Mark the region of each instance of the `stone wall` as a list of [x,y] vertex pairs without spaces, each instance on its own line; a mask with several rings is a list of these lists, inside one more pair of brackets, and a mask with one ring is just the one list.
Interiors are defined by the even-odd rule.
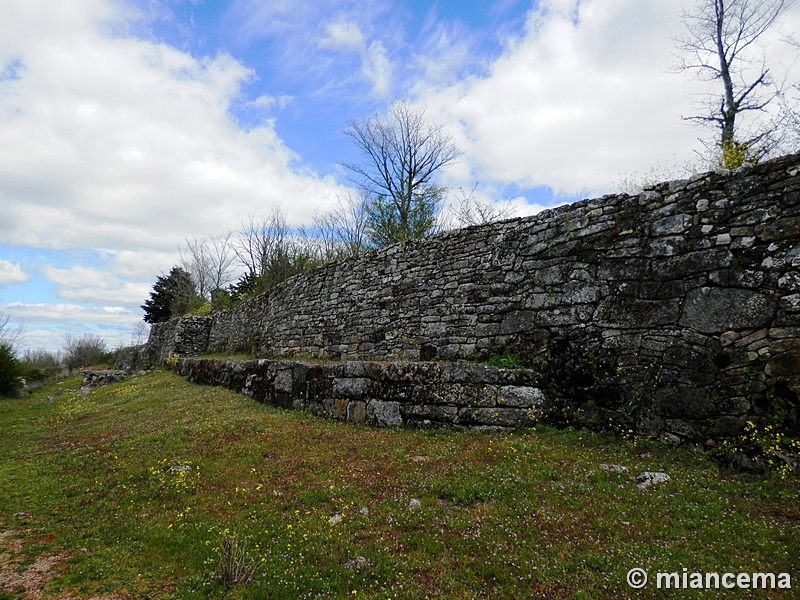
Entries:
[[168,361],[168,366],[194,382],[225,387],[250,396],[260,402],[289,409],[308,410],[316,415],[384,427],[406,424],[427,428],[439,427],[492,429],[532,426],[545,406],[545,397],[539,386],[539,375],[532,371],[499,369],[477,364],[456,364],[393,362],[388,363],[356,361],[334,362],[273,361],[264,359],[241,362],[206,359],[179,358]]
[[623,423],[642,432],[678,440],[729,436],[741,431],[747,421],[777,420],[797,432],[800,385],[800,154],[729,173],[709,173],[690,180],[663,183],[635,196],[619,195],[587,200],[524,218],[448,232],[330,264],[290,280],[234,310],[188,324],[186,319],[152,327],[149,353],[158,355],[245,351],[272,357],[312,357],[340,360],[478,360],[511,354],[541,373],[551,407],[586,424]]

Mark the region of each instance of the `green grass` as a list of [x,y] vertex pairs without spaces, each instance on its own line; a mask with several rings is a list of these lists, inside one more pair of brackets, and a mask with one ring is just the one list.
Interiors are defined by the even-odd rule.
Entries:
[[[711,572],[789,572],[795,591],[800,585],[800,484],[797,477],[759,479],[721,470],[701,456],[653,443],[544,428],[510,434],[370,429],[265,407],[224,389],[195,386],[169,372],[155,372],[95,391],[85,398],[67,390],[48,405],[43,399],[55,394],[56,383],[24,399],[0,400],[0,569],[24,573],[41,557],[59,557],[44,584],[44,597],[189,598],[626,598],[749,598],[745,590],[630,590],[625,579],[628,570]],[[632,477],[645,470],[667,471],[672,481],[643,491],[636,488]],[[0,578],[0,599],[27,597],[23,591]],[[255,567],[248,583],[224,583],[222,574],[245,572]],[[603,462],[626,465],[631,474],[608,473],[598,468]],[[757,597],[790,598],[793,591],[758,590]],[[79,379],[60,384],[61,389],[78,388]],[[222,570],[220,544],[229,563]],[[412,498],[422,502],[416,510],[409,507]],[[356,556],[368,560],[353,566]]]

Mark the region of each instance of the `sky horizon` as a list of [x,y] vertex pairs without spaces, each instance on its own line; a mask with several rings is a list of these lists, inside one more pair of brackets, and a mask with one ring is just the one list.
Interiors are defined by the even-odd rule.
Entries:
[[[385,114],[392,101],[405,100],[447,130],[464,154],[442,173],[440,182],[454,190],[475,188],[480,200],[512,204],[517,216],[614,191],[626,178],[671,176],[703,149],[697,138],[712,135],[681,118],[698,112],[692,100],[709,85],[677,70],[675,39],[684,32],[679,3],[669,0],[477,0],[473,2],[404,0],[74,0],[0,0],[0,264],[0,311],[22,328],[17,349],[60,350],[66,336],[99,335],[113,348],[142,341],[142,309],[156,279],[177,263],[184,240],[224,234],[280,205],[291,226],[309,225],[314,212],[331,209],[351,185],[341,164],[361,160],[346,134],[347,120]],[[771,59],[790,84],[799,81],[798,49],[784,42],[785,35],[800,31],[800,6],[794,5],[764,40]]]

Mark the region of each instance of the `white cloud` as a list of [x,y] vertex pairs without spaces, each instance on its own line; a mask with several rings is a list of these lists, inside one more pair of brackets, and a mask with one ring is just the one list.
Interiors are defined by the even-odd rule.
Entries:
[[213,234],[236,226],[242,216],[292,197],[285,209],[292,221],[306,221],[316,207],[334,202],[336,183],[295,169],[296,156],[279,140],[270,121],[243,132],[227,111],[253,73],[227,54],[197,58],[165,45],[108,33],[107,20],[112,16],[110,3],[96,1],[70,4],[67,12],[44,0],[16,4],[0,21],[0,72],[12,64],[18,76],[0,80],[0,112],[4,124],[0,132],[0,235],[9,244],[56,248],[93,246],[111,249],[171,249],[186,236]]
[[504,54],[488,66],[486,73],[451,84],[428,79],[414,88],[419,103],[427,105],[430,118],[447,124],[466,154],[450,175],[462,181],[493,181],[514,183],[522,187],[549,186],[560,194],[571,195],[581,191],[590,195],[605,193],[620,174],[645,172],[660,163],[688,160],[699,146],[695,138],[704,133],[680,120],[693,109],[689,92],[697,90],[697,83],[675,72],[674,39],[684,28],[673,1],[605,0],[545,0],[529,13],[525,34],[509,40]]
[[294,97],[287,95],[282,95],[276,96],[265,94],[258,97],[254,100],[248,103],[251,106],[267,110],[271,110],[275,108],[279,109],[283,109],[294,101]]
[[366,49],[362,56],[362,74],[370,83],[372,87],[372,92],[374,96],[379,98],[386,97],[391,90],[392,82],[392,65],[385,48],[380,41],[373,41]]
[[108,269],[113,276],[126,280],[147,281],[154,283],[157,276],[166,273],[176,264],[177,256],[177,248],[170,252],[144,251],[133,251],[125,250],[113,253]]
[[142,325],[141,314],[119,307],[108,306],[102,307],[92,307],[69,303],[58,304],[13,302],[0,308],[3,312],[11,317],[13,322],[22,324],[22,334],[18,340],[20,347],[34,349],[40,348],[57,353],[62,348],[67,334],[79,337],[86,334],[96,335],[106,341],[108,348],[127,346],[140,341]]
[[57,286],[56,294],[59,298],[76,302],[81,302],[97,304],[110,304],[134,307],[140,306],[148,296],[152,284],[141,283],[121,280],[109,272],[82,266],[78,266],[66,269],[45,266],[41,269],[45,277]]
[[141,319],[141,315],[122,307],[106,306],[92,307],[80,304],[64,303],[55,304],[12,302],[2,307],[2,311],[14,318],[28,324],[50,324],[77,323],[108,324],[123,326],[134,324]]
[[23,271],[19,264],[10,262],[9,260],[0,259],[0,286],[15,283],[22,283],[28,280],[29,276]]
[[319,46],[323,48],[342,50],[360,51],[365,45],[365,37],[357,22],[341,19],[326,24],[325,29],[326,37],[319,41]]
[[393,66],[387,50],[382,40],[376,39],[370,41],[356,21],[344,16],[340,15],[334,19],[324,24],[325,35],[317,44],[319,48],[330,51],[343,53],[358,54],[360,58],[360,77],[370,85],[372,96],[376,98],[386,98],[392,92],[393,76]]

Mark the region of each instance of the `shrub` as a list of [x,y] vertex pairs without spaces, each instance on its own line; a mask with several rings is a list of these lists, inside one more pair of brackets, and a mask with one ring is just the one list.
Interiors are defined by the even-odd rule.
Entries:
[[713,458],[724,465],[733,467],[738,470],[762,473],[770,471],[776,472],[782,480],[794,473],[797,466],[797,459],[800,454],[800,440],[788,437],[773,425],[760,427],[748,420],[743,434],[735,439],[725,441],[709,453]]
[[40,384],[56,376],[63,368],[60,357],[56,354],[45,350],[26,350],[21,360],[22,376],[25,380],[30,391],[31,383]]
[[21,365],[16,357],[12,347],[8,344],[0,344],[0,396],[14,396],[18,394],[22,387],[23,382],[22,380],[23,370]]
[[80,338],[75,338],[70,334],[66,334],[64,348],[64,363],[67,368],[72,370],[87,366],[107,363],[109,356],[106,350],[106,342],[98,336],[86,334]]
[[750,155],[749,148],[747,144],[737,142],[733,140],[725,140],[721,149],[721,157],[720,161],[723,168],[734,170],[746,163],[751,162],[755,162]]
[[207,302],[202,302],[193,307],[189,310],[182,316],[207,316],[211,315],[213,311],[213,307],[211,303]]

